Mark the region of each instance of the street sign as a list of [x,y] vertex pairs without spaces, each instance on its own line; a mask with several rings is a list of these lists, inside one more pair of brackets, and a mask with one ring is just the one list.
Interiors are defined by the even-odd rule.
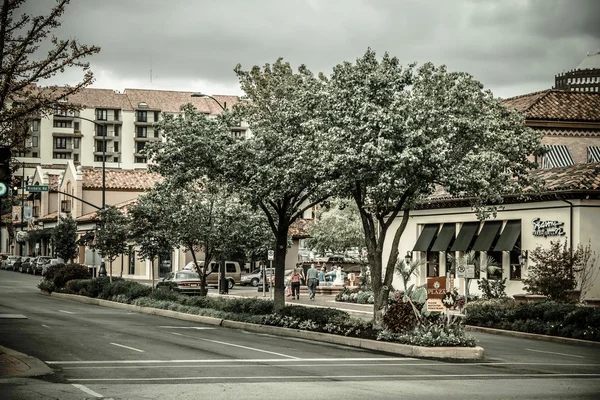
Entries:
[[274,250],[268,250],[268,260],[274,260]]
[[465,275],[466,269],[464,265],[458,265],[456,269],[457,271],[457,277],[462,278],[460,277],[465,277]]
[[26,188],[27,191],[32,192],[48,192],[49,188],[48,185],[27,185]]
[[475,277],[475,265],[467,265],[465,276],[466,278],[470,279],[474,279]]

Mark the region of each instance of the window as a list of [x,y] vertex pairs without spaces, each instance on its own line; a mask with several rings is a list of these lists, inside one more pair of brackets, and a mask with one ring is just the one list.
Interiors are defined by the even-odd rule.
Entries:
[[120,127],[119,125],[115,125],[114,128],[114,136],[117,137],[120,135]]
[[158,138],[159,136],[159,130],[156,128],[154,128],[154,138]]
[[136,153],[141,153],[143,150],[145,146],[146,142],[137,142],[136,145]]
[[491,268],[487,268],[488,275],[488,279],[502,279],[503,272],[502,270],[503,258],[503,254],[501,251],[497,252],[493,251],[487,252],[488,258],[492,257],[493,261],[495,267]]
[[237,272],[235,264],[231,263],[226,263],[226,272],[229,273],[235,273]]
[[154,114],[154,122],[158,122],[159,121],[159,117],[160,113],[159,111],[155,111]]
[[113,162],[118,163],[119,161],[119,157],[113,157]]
[[137,111],[137,122],[147,122],[147,111]]
[[79,154],[73,154],[73,158],[74,162],[79,162]]
[[519,258],[520,252],[512,251],[514,252],[510,252],[510,280],[521,280],[521,266]]
[[97,140],[96,143],[96,152],[102,152],[106,151],[106,142],[99,140]]
[[36,152],[32,152],[32,157],[34,158],[38,158],[38,153]]
[[74,149],[79,149],[80,147],[80,138],[73,138],[73,145]]
[[427,255],[427,277],[438,277],[439,275],[439,252],[428,252]]
[[113,146],[114,152],[118,152],[119,150],[119,143],[117,142],[115,142]]
[[32,131],[34,132],[38,132],[39,130],[39,122],[41,121],[37,120],[33,120],[32,123]]
[[70,158],[70,154],[68,153],[53,153],[53,158],[56,159],[68,159]]
[[62,137],[56,137],[58,138],[54,138],[54,148],[57,149],[66,149],[67,147],[67,139]]
[[136,157],[135,160],[136,163],[146,163],[146,157]]
[[71,128],[72,126],[72,122],[70,121],[66,121],[54,120],[53,123],[53,127],[58,128]]
[[108,110],[102,109],[97,109],[96,112],[96,119],[106,121],[107,119]]
[[32,147],[38,147],[39,145],[39,138],[36,136],[32,136]]
[[95,156],[95,161],[98,162],[102,162],[103,160],[103,156],[97,156],[99,155]]
[[79,132],[80,132],[80,122],[74,122],[74,131]]
[[141,138],[147,138],[147,127],[137,127],[136,131],[136,137]]
[[55,109],[54,115],[61,116],[68,116],[69,114],[68,110],[60,106],[56,106]]
[[107,136],[107,126],[105,125],[97,125],[96,128],[96,136]]
[[114,110],[114,121],[119,121],[119,110]]

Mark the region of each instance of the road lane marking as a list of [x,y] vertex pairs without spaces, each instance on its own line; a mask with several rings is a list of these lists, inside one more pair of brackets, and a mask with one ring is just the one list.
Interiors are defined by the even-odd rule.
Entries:
[[176,333],[172,333],[172,334],[189,338],[196,340],[199,340],[223,345],[240,348],[253,351],[261,352],[263,353],[276,355],[296,360],[300,358],[284,354],[255,348],[229,343],[220,341],[197,337],[184,335]]
[[158,326],[158,328],[178,329],[184,329],[203,330],[213,330],[217,328],[212,327],[192,327],[174,326]]
[[50,328],[48,325],[42,324],[41,325],[41,326],[46,328]]
[[28,318],[24,315],[20,314],[0,314],[0,319],[26,319]]
[[576,355],[562,353],[554,352],[531,349],[526,348],[525,350],[542,353],[558,355],[566,356],[571,357],[581,358],[585,358],[584,356],[580,356]]
[[95,397],[101,398],[105,397],[104,396],[82,385],[78,384],[72,384],[74,387],[86,393]]
[[438,379],[475,378],[510,378],[519,379],[524,377],[531,378],[555,378],[559,377],[568,378],[600,378],[600,374],[553,374],[542,373],[538,374],[447,374],[443,375],[435,374],[425,374],[409,375],[405,374],[397,375],[332,375],[300,376],[296,375],[278,376],[211,376],[186,377],[126,378],[100,378],[66,379],[69,381],[90,382],[97,381],[172,381],[195,380],[229,380],[233,381],[238,380],[286,380],[291,379],[312,381],[316,380],[345,379],[380,379],[391,378],[404,380],[419,379],[430,379],[434,377]]
[[394,357],[389,357],[387,358],[309,358],[303,359],[299,358],[291,359],[209,359],[173,360],[121,360],[83,361],[79,360],[75,361],[44,361],[49,364],[145,364],[168,363],[224,363],[228,362],[243,363],[258,363],[273,362],[278,363],[299,362],[354,362],[379,361],[418,360],[414,358]]
[[63,310],[57,310],[60,312],[70,314],[74,314],[74,313],[69,311]]
[[127,346],[115,343],[111,343],[109,344],[124,348],[132,350],[139,352],[144,352],[146,351],[142,350]]

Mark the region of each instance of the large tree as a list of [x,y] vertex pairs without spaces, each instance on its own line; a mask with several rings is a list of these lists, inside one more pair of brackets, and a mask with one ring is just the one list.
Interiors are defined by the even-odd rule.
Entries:
[[[62,100],[67,100],[70,95],[93,83],[93,76],[88,63],[83,62],[84,58],[99,52],[100,47],[83,45],[75,39],[61,40],[52,35],[52,31],[61,25],[61,18],[70,0],[58,0],[48,15],[35,16],[25,13],[17,16],[26,0],[0,0],[0,142],[7,146],[23,146],[25,137],[29,132],[29,121],[32,116],[48,114]],[[72,86],[51,86],[43,88],[38,87],[36,83],[50,78],[70,67],[82,68],[84,72],[82,81]],[[68,108],[75,106],[64,104]]]
[[[536,165],[526,157],[540,151],[539,137],[523,124],[523,117],[515,111],[505,108],[491,92],[483,90],[483,85],[467,73],[447,71],[444,66],[436,67],[429,62],[417,68],[413,65],[403,68],[397,59],[386,54],[379,60],[371,49],[354,63],[347,62],[337,65],[328,81],[326,110],[327,140],[323,141],[328,153],[335,156],[334,164],[339,176],[338,195],[352,197],[358,206],[365,235],[375,300],[374,311],[374,325],[380,326],[385,309],[398,255],[398,245],[416,201],[423,200],[437,189],[443,188],[448,194],[470,199],[482,219],[492,210],[488,206],[501,203],[505,194],[518,194],[527,182],[527,172]],[[385,240],[390,241],[391,255],[383,254]],[[387,255],[387,265],[382,264]]]

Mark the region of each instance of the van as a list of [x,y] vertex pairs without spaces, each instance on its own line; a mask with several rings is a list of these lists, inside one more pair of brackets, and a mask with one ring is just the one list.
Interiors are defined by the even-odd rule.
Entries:
[[[225,261],[225,266],[226,278],[228,283],[229,290],[233,288],[235,284],[240,284],[242,271],[239,263],[235,261]],[[219,266],[220,262],[215,261],[211,261],[210,266],[211,272],[206,278],[206,282],[207,286],[218,286],[219,272]],[[194,261],[190,261],[183,269],[186,270],[191,270],[195,271]],[[204,265],[204,261],[199,261],[198,263],[201,269]]]

